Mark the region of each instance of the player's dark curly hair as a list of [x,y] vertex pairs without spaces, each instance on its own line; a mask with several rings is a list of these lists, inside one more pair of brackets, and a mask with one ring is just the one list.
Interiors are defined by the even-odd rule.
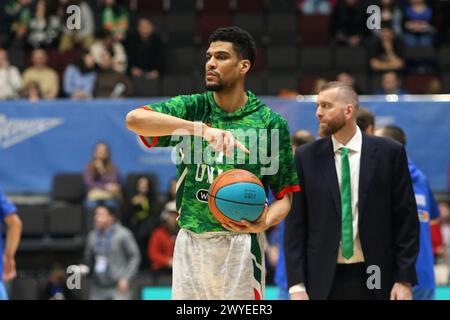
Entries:
[[210,36],[208,40],[208,43],[219,41],[229,42],[232,43],[234,48],[239,55],[244,59],[248,59],[251,63],[251,65],[254,65],[256,57],[256,45],[254,40],[252,36],[245,30],[241,28],[236,26],[230,27],[224,27],[216,29]]

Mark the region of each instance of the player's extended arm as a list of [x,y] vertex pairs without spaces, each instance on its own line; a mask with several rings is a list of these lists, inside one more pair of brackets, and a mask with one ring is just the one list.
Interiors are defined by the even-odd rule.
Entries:
[[205,123],[193,122],[162,113],[139,108],[129,112],[126,117],[126,124],[128,129],[139,135],[153,137],[177,135],[195,135],[203,138],[210,143],[214,150],[228,152],[230,147],[237,147],[247,153],[249,152],[239,141],[235,140],[231,132],[209,127]]
[[173,134],[175,130],[185,130],[188,135],[195,135],[202,136],[204,130],[208,127],[204,124],[200,123],[196,123],[159,112],[150,111],[140,108],[129,112],[126,117],[126,124],[128,129],[140,135],[154,137],[165,136],[169,136]]
[[5,247],[4,256],[4,269],[3,276],[4,280],[9,280],[15,278],[16,274],[15,261],[15,255],[20,241],[22,230],[22,222],[17,214],[9,214],[5,219],[5,223],[7,226]]

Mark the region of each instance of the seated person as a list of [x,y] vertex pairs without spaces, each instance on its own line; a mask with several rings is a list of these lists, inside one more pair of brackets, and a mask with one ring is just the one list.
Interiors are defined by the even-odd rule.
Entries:
[[[135,188],[136,190],[130,201],[128,211],[130,215],[128,219],[130,228],[134,235],[141,252],[141,256],[145,256],[146,252],[148,239],[150,235],[159,222],[159,212],[155,211],[158,210],[155,195],[151,193],[150,186],[150,179],[146,176],[140,176],[137,181]],[[140,262],[144,263],[145,258]]]
[[65,94],[74,99],[81,99],[92,98],[95,82],[96,76],[95,63],[91,54],[87,51],[83,51],[80,58],[76,64],[72,64],[68,65],[64,73],[63,82],[64,90]]
[[87,188],[87,196],[85,204],[88,209],[94,209],[98,204],[102,203],[108,206],[117,208],[122,197],[118,174],[116,167],[112,161],[108,145],[104,142],[98,142],[95,146],[91,161],[86,165],[84,173],[84,181]]
[[155,79],[161,76],[163,64],[163,46],[161,38],[155,31],[155,27],[150,19],[146,18],[140,18],[138,22],[137,31],[137,35],[129,39],[127,46],[127,53],[128,55],[130,72],[131,76],[136,78],[143,77],[150,79]]
[[156,274],[165,273],[171,274],[172,268],[173,255],[176,237],[179,229],[178,222],[178,211],[177,213],[175,202],[170,202],[166,204],[164,211],[161,214],[162,224],[153,231],[148,243],[148,257],[152,263],[152,269]]
[[432,24],[433,12],[431,8],[426,4],[425,0],[410,0],[410,5],[406,7],[404,14],[404,40],[406,45],[411,47],[416,46],[433,46],[435,28]]
[[384,95],[392,94],[401,95],[407,94],[406,90],[405,90],[401,87],[401,83],[396,73],[394,72],[387,72],[382,75],[381,82],[382,89],[376,91],[375,94]]
[[403,69],[405,65],[403,55],[404,57],[404,46],[403,42],[401,38],[395,36],[390,24],[384,23],[381,25],[380,36],[377,38],[375,38],[373,44],[371,52],[372,52],[372,56],[370,60],[370,65],[373,71],[377,72],[392,71],[398,71]]
[[132,92],[132,85],[130,79],[124,74],[118,72],[113,69],[112,53],[108,51],[104,51],[102,54],[102,59],[100,63],[100,67],[98,71],[94,88],[94,97],[100,97],[115,98],[127,96],[131,96]]
[[40,91],[44,99],[54,99],[58,96],[59,90],[59,77],[56,71],[51,68],[47,66],[48,56],[45,50],[40,49],[33,50],[31,58],[32,62],[32,66],[26,69],[23,74],[23,79],[25,87],[31,81],[38,83]]

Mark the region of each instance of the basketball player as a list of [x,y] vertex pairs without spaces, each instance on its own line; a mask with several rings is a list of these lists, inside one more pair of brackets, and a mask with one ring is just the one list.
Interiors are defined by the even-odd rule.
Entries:
[[[183,161],[177,165],[177,207],[181,229],[177,237],[173,260],[173,276],[172,299],[260,299],[264,297],[265,281],[264,253],[262,232],[284,219],[290,209],[293,192],[300,191],[294,166],[288,126],[285,120],[257,99],[252,92],[244,90],[245,76],[255,61],[255,42],[249,33],[237,27],[218,28],[210,37],[206,57],[205,71],[206,93],[173,97],[167,101],[142,107],[129,112],[126,118],[127,127],[139,135],[145,144],[150,147],[159,146],[164,147],[176,145],[183,155]],[[277,200],[267,207],[259,219],[253,223],[242,220],[244,227],[233,224],[221,224],[210,213],[205,195],[214,179],[222,172],[234,168],[245,169],[255,174],[263,182],[267,194],[269,187]],[[278,166],[276,171],[269,174],[263,174],[267,164],[260,161],[250,163],[250,159],[269,143],[268,152]],[[196,157],[187,152],[187,148],[195,145],[196,138],[200,139],[201,153],[211,147],[215,152],[212,162],[204,158],[199,161],[186,161]],[[239,139],[230,132],[236,129],[266,131],[269,139],[257,134],[257,141]],[[236,164],[233,160],[236,151],[245,156],[245,164]],[[176,139],[176,135],[192,138],[193,142],[185,144]],[[278,139],[272,140],[272,133],[278,133]]]

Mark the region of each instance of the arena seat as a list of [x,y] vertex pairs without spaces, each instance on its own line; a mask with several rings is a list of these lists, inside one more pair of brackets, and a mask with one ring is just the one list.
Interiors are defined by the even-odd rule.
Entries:
[[323,46],[328,45],[330,38],[330,16],[322,15],[301,15],[298,20],[298,28],[300,37],[300,41],[301,45],[306,46]]
[[53,182],[52,186],[51,197],[53,201],[60,201],[72,203],[81,203],[84,198],[86,190],[82,174],[80,173],[57,173],[53,178]]
[[332,64],[333,57],[329,47],[306,47],[299,50],[299,69],[303,72],[319,71],[324,70],[330,70],[333,66],[333,62]]
[[41,238],[45,236],[47,232],[47,224],[48,212],[46,206],[42,205],[17,205],[17,212],[19,216],[22,221],[23,226],[22,231],[22,238]]
[[297,63],[297,51],[295,46],[270,46],[267,50],[267,65],[269,73],[276,72],[289,71],[296,70],[298,66]]
[[283,14],[276,13],[274,14],[267,14],[267,35],[271,44],[296,44],[298,39],[297,30],[297,14],[293,13]]
[[170,0],[170,4],[169,8],[170,12],[195,12],[198,8],[198,0]]
[[361,71],[366,69],[368,65],[367,53],[365,48],[361,47],[337,47],[336,49],[335,62],[335,66],[341,69],[352,71]]
[[201,12],[208,13],[222,13],[230,11],[231,7],[230,6],[230,0],[200,0],[199,4],[199,8]]
[[235,8],[236,12],[257,12],[262,13],[265,9],[265,0],[249,0],[241,1],[237,0],[235,3]]
[[134,91],[134,96],[141,97],[152,97],[159,96],[161,95],[160,80],[158,79],[153,79],[153,80],[142,77],[138,78],[132,78]]
[[49,220],[49,226],[48,226],[50,237],[74,237],[79,236],[83,233],[83,228],[84,214],[82,206],[75,206],[50,206],[48,210]]
[[161,13],[169,9],[165,7],[165,0],[136,0],[136,11],[139,13],[157,13],[157,12]]
[[194,62],[195,50],[192,45],[190,46],[186,46],[174,47],[168,50],[167,51],[165,62],[166,62],[165,71],[167,74],[182,73],[190,74],[197,68]]
[[265,77],[264,77],[260,75],[248,75],[246,78],[245,85],[246,89],[251,91],[255,94],[257,95],[261,95],[265,94],[266,90],[266,82]]
[[267,93],[270,95],[278,95],[282,89],[292,90],[293,91],[297,91],[297,80],[294,74],[293,73],[279,74],[272,74],[272,73],[268,75],[267,80]]
[[172,13],[172,12],[167,15],[166,19],[165,28],[167,35],[170,40],[169,43],[180,43],[180,45],[192,45],[193,41],[195,38],[197,26],[197,21],[195,13]]
[[267,12],[285,13],[289,13],[296,12],[297,10],[297,0],[269,0],[267,4]]
[[38,300],[39,298],[38,280],[34,278],[30,277],[18,278],[13,281],[11,285],[10,296],[10,300]]
[[163,96],[173,96],[183,94],[191,94],[194,88],[194,85],[193,81],[192,76],[182,73],[180,74],[176,74],[164,76],[162,82],[162,92]]
[[233,19],[233,24],[242,28],[248,31],[254,38],[256,43],[259,44],[265,42],[264,35],[265,37],[265,25],[264,16],[259,14],[251,13],[236,13]]
[[429,84],[431,80],[435,78],[435,75],[429,74],[410,74],[405,76],[404,83],[404,87],[407,91],[408,93],[413,94],[426,94],[429,87]]
[[443,46],[439,49],[438,54],[438,61],[440,68],[441,68],[443,69],[441,70],[450,71],[450,46]]
[[227,13],[216,14],[216,13],[211,14],[207,13],[202,13],[198,19],[198,28],[199,28],[198,32],[201,37],[202,43],[207,43],[209,37],[213,31],[220,27],[232,26],[232,22],[231,15]]

